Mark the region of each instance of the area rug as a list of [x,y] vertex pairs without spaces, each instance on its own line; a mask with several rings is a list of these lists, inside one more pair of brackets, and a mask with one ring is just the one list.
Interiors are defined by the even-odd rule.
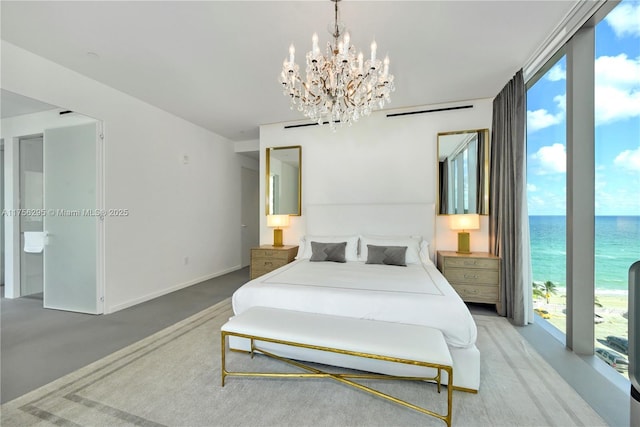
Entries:
[[[403,407],[328,379],[227,378],[225,387],[220,387],[220,349],[219,328],[232,314],[230,300],[225,300],[187,319],[43,387],[1,406],[1,423],[2,427],[21,426],[326,426],[444,426],[442,421]],[[535,351],[504,318],[475,315],[478,328],[478,347],[481,353],[481,386],[478,394],[453,392],[453,426],[598,426],[606,424],[595,412]],[[377,380],[367,384],[414,403],[440,411],[446,403],[431,383]],[[236,370],[291,370],[280,362],[260,355],[253,359],[245,354],[233,352],[228,355],[228,368]]]

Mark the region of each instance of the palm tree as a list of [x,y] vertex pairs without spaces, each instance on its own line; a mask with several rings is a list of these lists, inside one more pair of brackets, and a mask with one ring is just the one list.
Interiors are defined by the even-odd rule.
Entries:
[[557,294],[557,289],[555,284],[551,281],[547,281],[543,283],[539,282],[533,282],[533,296],[536,298],[545,298],[547,304],[549,304],[551,295]]
[[542,283],[540,282],[533,282],[532,285],[533,295],[534,299],[542,298],[546,297],[542,289]]
[[549,304],[550,296],[553,295],[557,294],[557,291],[556,286],[553,282],[549,281],[545,281],[543,285],[543,288],[547,304]]

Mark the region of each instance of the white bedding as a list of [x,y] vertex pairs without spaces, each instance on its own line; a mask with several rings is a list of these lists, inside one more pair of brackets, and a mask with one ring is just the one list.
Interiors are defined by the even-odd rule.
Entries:
[[299,259],[266,275],[251,281],[239,288],[233,295],[233,312],[239,314],[253,306],[262,306],[351,317],[430,326],[441,330],[449,346],[463,348],[475,345],[477,333],[476,325],[468,309],[456,292],[431,262],[410,264],[405,267],[367,264],[361,261],[344,263],[324,262],[311,262],[307,259]]

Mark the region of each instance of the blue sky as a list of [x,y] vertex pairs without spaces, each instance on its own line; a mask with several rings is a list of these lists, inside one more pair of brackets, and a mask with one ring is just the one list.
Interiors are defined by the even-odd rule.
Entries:
[[[595,82],[596,158],[596,215],[640,215],[640,0],[623,0],[596,28]],[[566,81],[565,77],[566,60],[563,56],[527,93],[527,141],[528,193],[529,214],[534,215],[564,215],[566,211],[566,133],[565,110]]]

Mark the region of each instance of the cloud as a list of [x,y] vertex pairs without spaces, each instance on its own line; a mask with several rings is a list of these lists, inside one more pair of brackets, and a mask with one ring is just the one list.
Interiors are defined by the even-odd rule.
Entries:
[[555,115],[550,113],[545,109],[540,109],[533,111],[527,111],[527,127],[528,131],[532,132],[552,126],[558,124],[562,121],[562,117],[559,117],[556,113]]
[[541,194],[528,197],[527,201],[529,214],[532,215],[563,215],[566,211],[566,194],[563,188],[558,187],[558,192],[545,192]]
[[528,207],[530,212],[533,212],[532,211],[537,213],[542,210],[545,206],[545,199],[541,197],[534,196],[528,198]]
[[539,189],[534,184],[528,183],[527,186],[527,191],[530,192],[535,192]]
[[621,38],[628,35],[638,37],[640,37],[640,3],[623,3],[614,8],[606,17],[605,21],[610,25],[617,37]]
[[557,111],[554,115],[545,109],[540,109],[532,111],[527,111],[527,128],[529,132],[533,132],[558,124],[562,123],[566,114],[566,95],[557,95],[553,99],[557,107]]
[[636,189],[640,182],[633,183],[637,186],[634,188],[627,186],[623,188],[610,186],[606,191],[596,191],[595,195],[596,209],[596,215],[636,215],[640,210],[640,198],[638,198]]
[[633,172],[640,172],[640,146],[636,150],[626,150],[618,154],[614,160],[614,165],[623,169]]
[[595,62],[595,115],[596,125],[605,124],[624,119],[640,116],[640,57],[633,59],[629,59],[626,54],[620,54],[616,56],[602,56],[597,58]]
[[567,79],[566,78],[566,72],[567,71],[562,68],[561,64],[558,63],[553,66],[546,74],[546,78],[550,81],[554,82]]
[[535,153],[530,157],[534,160],[537,161],[539,166],[537,172],[539,175],[563,173],[566,173],[566,156],[565,145],[558,143],[556,143],[550,146],[543,146]]
[[599,170],[596,167],[595,181],[594,185],[594,189],[596,193],[597,194],[601,192],[606,192],[606,188],[608,183],[606,174],[604,170]]
[[[628,58],[626,54],[620,54],[616,56],[600,56],[595,61],[595,122],[596,126],[636,117],[640,117],[640,58]],[[556,105],[556,112],[553,113],[546,109],[540,109],[532,111],[527,111],[527,125],[529,133],[555,125],[563,123],[566,115],[566,94],[554,96],[553,100]],[[555,74],[559,75],[563,70],[555,71],[556,65],[548,73],[548,75]]]

